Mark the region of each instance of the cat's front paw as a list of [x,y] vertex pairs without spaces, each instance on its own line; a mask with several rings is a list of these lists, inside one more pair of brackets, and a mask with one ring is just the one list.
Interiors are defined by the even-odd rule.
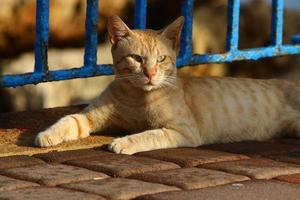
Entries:
[[118,138],[113,140],[113,141],[109,146],[109,150],[114,152],[118,154],[125,154],[130,155],[136,153],[137,151],[134,144],[130,141],[128,137],[121,137],[123,138]]
[[57,145],[61,143],[62,141],[62,140],[59,136],[52,132],[48,131],[43,131],[45,132],[41,132],[36,136],[35,141],[35,145],[42,147],[48,147]]

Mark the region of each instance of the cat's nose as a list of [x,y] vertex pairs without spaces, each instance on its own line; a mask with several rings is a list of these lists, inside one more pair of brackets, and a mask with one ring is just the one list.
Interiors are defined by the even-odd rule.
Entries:
[[148,77],[149,80],[151,80],[153,76],[157,73],[157,71],[156,67],[152,67],[144,70],[144,74]]

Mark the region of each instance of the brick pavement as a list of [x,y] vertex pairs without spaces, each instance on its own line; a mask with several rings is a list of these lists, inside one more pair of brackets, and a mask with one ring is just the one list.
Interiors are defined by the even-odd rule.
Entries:
[[[300,159],[297,153],[292,154],[294,160],[278,161],[269,158],[276,157],[276,153],[272,155],[268,154],[268,158],[264,158],[249,155],[234,154],[211,150],[207,151],[201,148],[179,148],[181,149],[159,150],[142,153],[130,156],[113,154],[105,150],[91,149],[56,152],[31,156],[14,156],[0,158],[0,194],[0,199],[105,199],[125,200],[132,199],[150,200],[185,199],[233,199],[279,199],[296,200],[300,194],[300,165],[295,164],[295,159]],[[283,157],[282,150],[277,156]],[[1,164],[7,161],[7,165]]]
[[[244,142],[208,145],[197,148],[183,148],[159,150],[141,153],[132,156],[112,154],[103,148],[93,148],[89,145],[85,145],[89,140],[81,140],[80,147],[86,147],[80,150],[74,150],[76,145],[70,144],[59,147],[61,152],[54,151],[48,152],[52,149],[44,148],[40,149],[36,148],[25,152],[21,145],[19,150],[14,152],[3,144],[12,141],[9,134],[13,137],[17,136],[22,139],[23,131],[8,131],[14,128],[30,128],[30,126],[36,126],[40,129],[43,125],[36,125],[38,120],[48,113],[38,112],[37,118],[30,118],[23,112],[21,116],[23,120],[22,124],[16,126],[12,121],[14,114],[6,114],[4,119],[0,117],[0,137],[4,137],[0,150],[3,149],[10,153],[0,154],[0,199],[60,199],[111,199],[171,200],[175,199],[190,200],[208,199],[219,200],[236,200],[240,199],[247,200],[259,199],[286,200],[298,200],[300,195],[300,139],[280,139],[264,142]],[[51,122],[55,121],[56,115],[61,117],[64,113],[62,108],[57,115],[54,108],[51,115]],[[30,147],[30,143],[21,143],[25,148]],[[30,136],[36,132],[30,132]],[[21,153],[28,155],[17,155]],[[2,155],[12,155],[7,157]]]
[[151,171],[158,171],[172,169],[179,168],[179,166],[173,163],[163,161],[154,159],[134,156],[116,154],[108,152],[103,151],[102,154],[96,157],[85,159],[81,159],[69,161],[65,162],[66,164],[73,165],[80,167],[88,168],[88,169],[97,171],[109,174],[110,176],[117,177],[126,177],[134,174],[143,173]]
[[222,186],[210,187],[202,189],[196,190],[188,190],[176,192],[167,192],[158,194],[142,196],[136,199],[137,200],[193,200],[295,200],[299,199],[300,191],[299,186],[283,182],[275,181],[246,181],[246,182],[231,184],[227,184]]

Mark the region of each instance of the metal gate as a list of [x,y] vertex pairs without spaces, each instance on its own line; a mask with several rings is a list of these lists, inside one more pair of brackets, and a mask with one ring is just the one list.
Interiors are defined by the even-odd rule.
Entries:
[[[182,14],[185,18],[185,23],[182,32],[179,57],[177,59],[177,67],[183,67],[187,65],[193,65],[207,63],[221,63],[242,60],[256,60],[262,58],[289,55],[300,54],[300,35],[296,35],[291,38],[291,44],[283,44],[283,22],[284,0],[273,0],[272,5],[272,19],[271,44],[267,47],[244,49],[242,50],[238,49],[239,41],[239,27],[240,5],[240,0],[228,0],[228,19],[227,28],[226,53],[218,54],[204,54],[200,55],[192,53],[192,38],[193,8],[194,0],[184,0],[182,7]],[[56,81],[105,75],[111,75],[113,72],[110,64],[97,65],[98,11],[98,0],[87,0],[86,17],[86,39],[83,67],[70,69],[48,71],[47,51],[49,32],[49,0],[37,0],[36,13],[36,30],[35,53],[35,61],[34,72],[21,74],[7,75],[0,76],[0,87],[13,87],[44,82]],[[144,29],[146,26],[147,4],[147,0],[135,0],[135,20],[134,27],[138,29]]]

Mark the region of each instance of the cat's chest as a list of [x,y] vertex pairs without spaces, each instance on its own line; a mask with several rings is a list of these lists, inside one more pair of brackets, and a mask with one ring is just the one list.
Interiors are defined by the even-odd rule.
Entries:
[[128,105],[124,104],[120,105],[117,106],[118,110],[118,113],[124,118],[128,120],[132,120],[136,121],[143,122],[151,121],[157,117],[157,114],[160,108],[159,105],[158,105],[154,103],[153,104],[143,103],[144,104],[136,105]]
[[134,104],[135,105],[129,104],[129,105],[125,103],[119,104],[117,107],[118,112],[121,119],[121,124],[122,124],[124,128],[126,128],[130,130],[143,130],[159,128],[162,126],[161,122],[165,119],[170,117],[165,115],[171,113],[167,111],[164,110],[166,109],[170,109],[172,106],[168,100],[168,98],[159,98],[157,99],[152,99]]

